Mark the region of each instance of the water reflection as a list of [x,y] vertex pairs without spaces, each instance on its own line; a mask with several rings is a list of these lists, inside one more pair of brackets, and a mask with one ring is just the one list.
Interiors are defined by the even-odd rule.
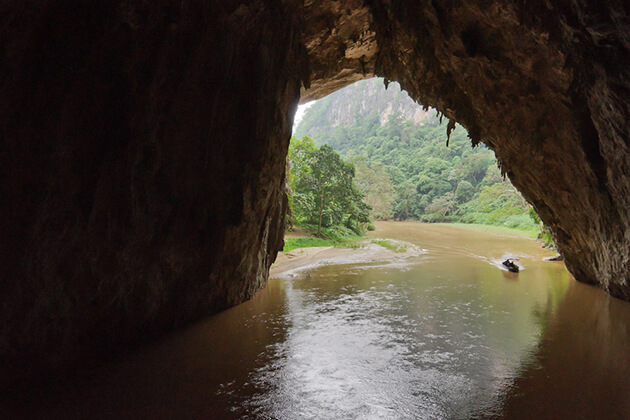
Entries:
[[565,297],[559,305],[554,317],[543,317],[549,324],[536,357],[536,362],[516,380],[511,392],[507,396],[503,416],[511,419],[552,418],[554,413],[562,413],[563,418],[580,419],[630,419],[630,305],[607,295],[595,288],[571,282]]
[[[553,312],[553,304],[561,295],[550,298],[544,290],[533,293],[536,287],[545,287],[547,280],[537,281],[534,277],[542,273],[534,267],[526,293],[518,293],[496,268],[472,258],[457,264],[438,258],[428,258],[409,271],[382,268],[360,271],[351,266],[328,266],[311,271],[310,276],[285,282],[286,316],[289,326],[286,340],[275,345],[269,362],[252,376],[260,391],[253,399],[241,402],[252,417],[289,418],[463,418],[501,414],[501,395],[508,390],[523,365],[532,359],[543,326],[532,309],[544,307],[544,315]],[[553,278],[562,291],[567,288],[568,276],[560,265],[543,267],[543,274]]]
[[[381,235],[412,242],[429,251],[410,266],[376,266],[340,265],[319,267],[289,279],[273,280],[254,300],[230,309],[76,383],[58,387],[53,394],[35,401],[17,401],[0,405],[1,418],[168,418],[335,419],[602,418],[630,418],[630,304],[610,298],[600,290],[571,281],[562,263],[540,261],[547,253],[530,241],[464,231],[446,227],[384,222],[377,232]],[[506,253],[518,255],[525,270],[511,277],[497,267],[496,260]]]

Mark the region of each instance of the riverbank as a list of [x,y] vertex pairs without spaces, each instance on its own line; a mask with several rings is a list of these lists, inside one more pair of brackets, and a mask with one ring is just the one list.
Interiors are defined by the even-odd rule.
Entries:
[[270,279],[289,276],[296,272],[324,265],[371,263],[385,262],[392,263],[399,262],[420,256],[426,251],[417,246],[407,242],[390,239],[373,238],[352,242],[352,248],[344,248],[331,246],[319,247],[307,247],[294,249],[290,251],[279,253],[276,261],[270,269]]
[[478,232],[491,233],[495,234],[533,239],[537,238],[539,232],[538,229],[526,230],[518,229],[502,226],[476,224],[454,223],[436,223],[436,225],[447,226],[459,228]]
[[359,235],[355,232],[347,228],[338,226],[330,228],[323,228],[320,235],[316,234],[316,227],[311,226],[306,228],[299,227],[295,227],[290,231],[285,231],[284,242],[285,242],[283,251],[288,252],[298,248],[323,247],[328,247],[357,248],[364,237]]
[[[408,242],[378,238],[379,234],[378,230],[371,233],[370,238],[362,238],[358,237],[342,241],[335,241],[319,238],[300,230],[288,233],[285,239],[285,251],[278,254],[277,260],[270,269],[270,278],[278,278],[299,271],[315,267],[319,265],[334,264],[370,263],[374,262],[395,261],[420,255],[426,251]],[[535,232],[498,226],[475,224],[447,223],[427,224],[427,226],[441,226],[511,237],[533,239],[537,238]],[[422,222],[396,222],[399,223],[416,225]],[[305,234],[310,236],[300,236]]]

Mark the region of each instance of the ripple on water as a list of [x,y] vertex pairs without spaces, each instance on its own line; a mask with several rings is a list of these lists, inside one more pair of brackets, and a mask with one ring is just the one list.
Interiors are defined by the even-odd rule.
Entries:
[[252,375],[251,381],[259,391],[241,406],[254,418],[398,419],[409,418],[468,418],[471,412],[490,409],[496,404],[480,384],[480,380],[462,367],[487,363],[489,359],[470,351],[483,348],[478,343],[486,338],[479,330],[464,322],[456,336],[453,331],[453,319],[469,309],[469,305],[457,304],[443,307],[448,322],[435,322],[434,315],[419,316],[405,312],[415,300],[409,296],[409,291],[391,284],[375,286],[364,289],[355,284],[339,286],[337,295],[309,290],[292,292],[301,305],[294,305],[289,315],[291,327],[283,341],[269,348],[268,361]]

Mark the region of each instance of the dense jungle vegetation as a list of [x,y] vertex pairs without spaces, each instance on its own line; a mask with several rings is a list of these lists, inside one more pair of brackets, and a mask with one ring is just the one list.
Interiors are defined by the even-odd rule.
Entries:
[[[539,219],[508,179],[502,176],[493,153],[482,144],[473,148],[464,128],[457,125],[447,144],[446,120],[442,125],[435,111],[422,109],[392,82],[386,91],[382,79],[370,79],[350,86],[314,103],[306,112],[295,130],[290,153],[290,173],[294,217],[298,223],[317,224],[327,226],[337,225],[356,226],[358,222],[365,222],[366,208],[370,207],[369,216],[377,220],[416,220],[428,222],[454,222],[483,224],[509,227],[532,232],[539,232]],[[349,193],[348,198],[323,209],[317,206],[316,194],[304,195],[304,189],[308,184],[312,190],[317,182],[303,180],[304,167],[296,156],[307,149],[312,153],[325,149],[329,155],[333,149],[347,163],[346,174],[354,173],[355,192]],[[347,202],[354,202],[354,208]]]

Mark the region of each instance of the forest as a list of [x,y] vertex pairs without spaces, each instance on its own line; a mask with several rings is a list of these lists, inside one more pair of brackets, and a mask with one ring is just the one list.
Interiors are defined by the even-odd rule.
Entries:
[[[417,220],[427,222],[452,222],[496,225],[534,232],[539,230],[539,220],[531,208],[506,177],[502,176],[493,152],[481,144],[473,148],[465,129],[457,124],[447,140],[447,121],[442,122],[434,110],[424,110],[410,99],[397,85],[391,84],[386,91],[382,79],[373,79],[357,83],[316,102],[308,109],[294,131],[292,144],[310,143],[316,149],[325,145],[333,149],[346,162],[353,166],[354,184],[370,210],[372,220]],[[291,172],[297,165],[291,161]],[[297,177],[292,171],[289,178]]]

